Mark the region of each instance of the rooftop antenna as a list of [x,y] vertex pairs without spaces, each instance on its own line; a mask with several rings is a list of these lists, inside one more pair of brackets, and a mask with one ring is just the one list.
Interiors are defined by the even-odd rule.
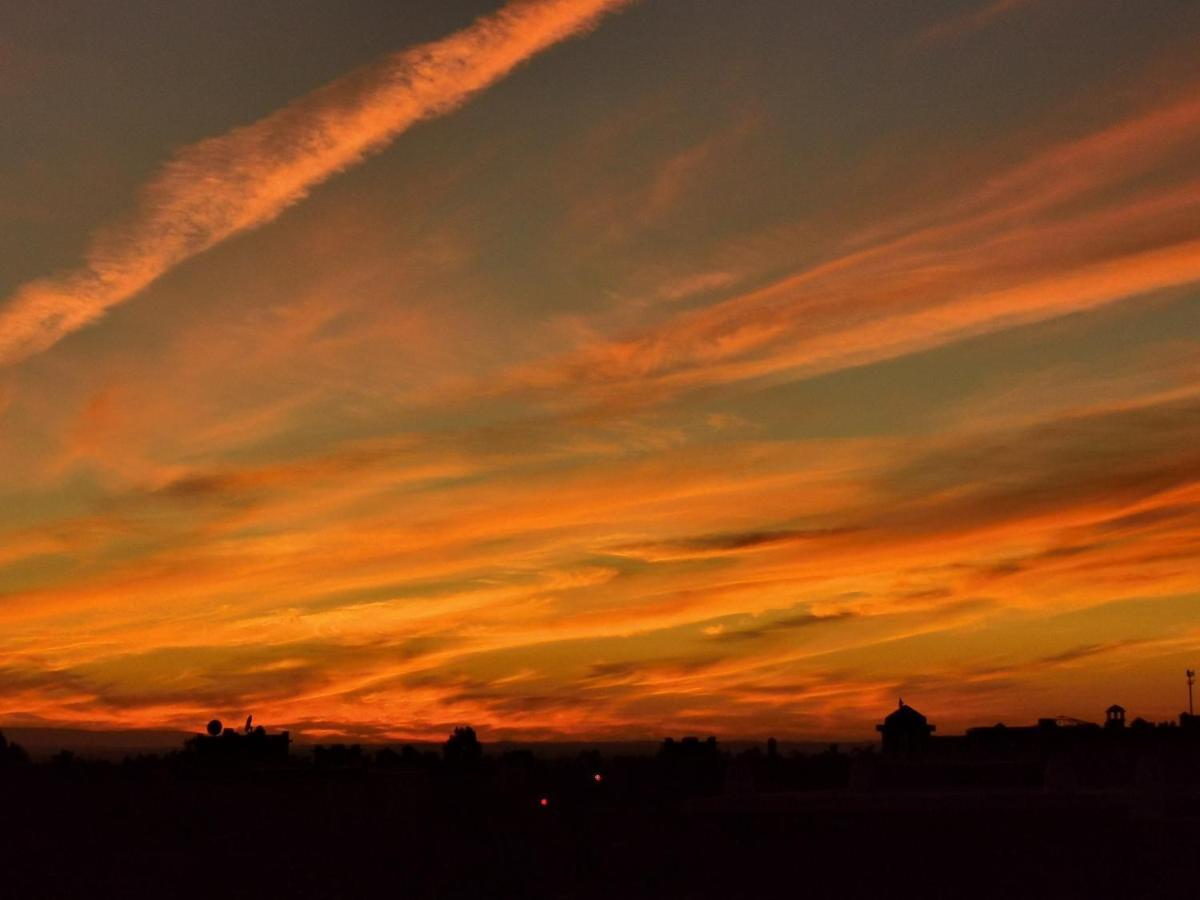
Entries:
[[1193,699],[1193,687],[1195,679],[1195,670],[1188,669],[1186,672],[1189,702],[1189,716],[1194,716]]

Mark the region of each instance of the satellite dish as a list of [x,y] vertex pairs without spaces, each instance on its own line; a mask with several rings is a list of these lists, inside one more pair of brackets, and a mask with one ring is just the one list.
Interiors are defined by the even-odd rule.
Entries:
[[222,723],[217,719],[213,719],[208,724],[206,728],[207,734],[214,737],[220,735],[223,729]]

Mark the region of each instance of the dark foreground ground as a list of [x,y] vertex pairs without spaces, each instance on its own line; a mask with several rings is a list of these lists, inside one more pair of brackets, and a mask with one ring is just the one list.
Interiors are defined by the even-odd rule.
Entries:
[[1165,794],[1128,789],[1048,793],[1043,788],[817,790],[737,793],[654,790],[599,781],[582,765],[553,783],[379,770],[274,770],[223,772],[33,767],[0,778],[0,897],[326,898],[423,897],[587,898],[932,897],[1200,897],[1200,799],[1191,789]]

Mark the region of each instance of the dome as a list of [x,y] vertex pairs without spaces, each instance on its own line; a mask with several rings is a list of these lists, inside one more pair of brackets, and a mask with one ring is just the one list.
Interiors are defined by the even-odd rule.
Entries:
[[885,725],[891,727],[902,727],[923,726],[927,725],[927,718],[912,707],[906,705],[901,701],[899,707],[887,716],[884,721]]

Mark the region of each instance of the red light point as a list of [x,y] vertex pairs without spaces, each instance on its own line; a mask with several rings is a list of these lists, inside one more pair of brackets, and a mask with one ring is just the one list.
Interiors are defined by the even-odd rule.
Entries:
[[593,775],[593,780],[597,783],[602,782],[603,778],[602,774],[598,773]]
[[541,797],[538,804],[542,807],[547,807],[549,802],[547,797]]

